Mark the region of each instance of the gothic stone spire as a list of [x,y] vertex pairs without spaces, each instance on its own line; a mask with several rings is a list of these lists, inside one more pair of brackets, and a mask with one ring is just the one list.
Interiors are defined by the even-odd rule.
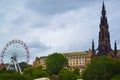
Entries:
[[104,6],[104,2],[103,0],[102,11],[102,16],[105,16],[106,15],[105,4]]
[[92,40],[92,57],[96,56],[95,55],[95,51],[94,44],[94,40]]
[[108,29],[109,27],[107,21],[106,12],[104,3],[103,1],[102,12],[102,13],[100,25],[99,38],[99,42],[97,55],[110,55],[111,53],[111,48],[110,41],[110,37]]
[[114,49],[114,53],[117,57],[117,45],[115,40]]

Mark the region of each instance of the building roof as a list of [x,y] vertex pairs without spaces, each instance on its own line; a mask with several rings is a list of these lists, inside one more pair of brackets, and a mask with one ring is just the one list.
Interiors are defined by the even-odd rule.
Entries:
[[85,51],[81,52],[74,52],[62,53],[65,55],[76,54],[88,54],[90,52],[88,51]]

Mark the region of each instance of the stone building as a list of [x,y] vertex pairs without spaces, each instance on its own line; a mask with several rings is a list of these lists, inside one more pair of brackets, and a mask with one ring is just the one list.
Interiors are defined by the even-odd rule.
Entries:
[[76,52],[64,53],[65,57],[69,58],[68,59],[68,64],[70,69],[77,68],[75,67],[82,69],[84,69],[89,63],[91,59],[92,51],[90,50],[88,51],[80,52]]
[[[92,52],[91,50],[82,52],[77,52],[63,53],[63,54],[67,59],[68,57],[68,65],[70,69],[76,68],[77,67],[81,69],[83,69],[90,63]],[[37,56],[35,60],[33,63],[33,67],[43,66],[41,67],[46,68],[45,61],[47,58],[47,56],[45,56],[38,58]]]
[[120,59],[120,50],[117,50],[117,54],[119,59]]
[[47,58],[47,56],[43,56],[39,58],[37,56],[34,62],[33,60],[33,67],[43,66],[41,67],[46,68],[45,61]]

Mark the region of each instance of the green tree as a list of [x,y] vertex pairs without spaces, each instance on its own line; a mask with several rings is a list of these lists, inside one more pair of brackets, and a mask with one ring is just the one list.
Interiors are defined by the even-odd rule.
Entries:
[[80,74],[80,70],[77,66],[77,68],[74,68],[73,73],[78,77],[76,78],[81,79],[82,78]]
[[44,77],[49,77],[49,76],[46,71],[42,70],[42,68],[40,67],[35,68],[31,67],[30,67],[26,69],[23,74],[27,77],[29,77],[29,79],[34,80],[32,79]]
[[7,72],[6,71],[6,67],[2,67],[2,69],[0,69],[0,74]]
[[115,75],[120,75],[120,60],[114,60],[113,63],[113,69],[115,70],[113,70]]
[[97,57],[93,58],[91,62],[88,66],[83,73],[83,76],[82,76],[84,80],[109,80],[115,75],[120,73],[120,72],[116,71],[120,69],[115,68],[120,66],[119,63],[120,65],[119,61],[120,62],[119,60],[115,60],[110,57],[104,56],[99,56],[101,57]]
[[76,74],[72,71],[65,69],[67,70],[62,69],[59,73],[58,75],[60,80],[76,80],[77,78]]
[[120,75],[116,75],[111,79],[109,80],[120,80]]
[[25,62],[20,62],[19,65],[22,71],[24,71],[27,66],[27,63]]
[[0,74],[0,80],[30,80],[26,78],[28,77],[25,77],[25,76],[18,73],[19,72],[15,72],[9,73],[10,72],[7,72]]
[[78,68],[74,68],[73,72],[77,75],[80,75],[80,69]]
[[50,55],[49,55],[46,61],[46,65],[47,69],[50,74],[58,74],[61,69],[67,67],[68,63],[68,61],[66,57],[64,57],[64,55],[59,53],[55,53]]

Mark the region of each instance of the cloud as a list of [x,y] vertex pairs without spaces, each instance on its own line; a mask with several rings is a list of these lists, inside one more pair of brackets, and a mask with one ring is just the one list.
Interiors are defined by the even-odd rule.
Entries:
[[33,1],[35,0],[30,0],[30,1],[26,7],[28,7],[28,8],[33,10],[43,15],[48,15],[61,13],[68,12],[66,11],[77,9],[84,6],[90,4],[88,3],[95,1],[93,0],[39,0]]
[[[30,62],[31,64],[34,59],[34,58],[38,56],[38,57],[47,55],[54,52],[70,52],[81,51],[85,51],[91,48],[91,42],[93,38],[95,41],[95,46],[97,49],[98,41],[99,25],[100,21],[101,11],[101,7],[102,1],[100,0],[58,0],[60,1],[53,0],[47,1],[49,0],[16,0],[1,0],[0,3],[0,37],[1,35],[0,44],[0,49],[2,49],[7,42],[14,39],[18,39],[23,40],[28,46],[30,51],[31,59],[30,57]],[[113,48],[114,41],[117,40],[118,48],[119,50],[120,48],[119,29],[120,31],[119,22],[120,12],[118,8],[120,2],[116,2],[108,0],[104,3],[106,3],[106,7],[109,26],[109,29],[111,37],[111,44]]]
[[49,47],[48,47],[44,44],[42,44],[42,43],[38,41],[34,41],[34,42],[29,43],[29,45],[30,43],[29,48],[34,49],[38,49],[38,52],[43,52],[51,48]]
[[[93,36],[93,33],[91,33],[93,29],[93,28],[90,27],[92,26],[87,26],[86,23],[88,24],[92,24],[94,23],[90,22],[89,21],[87,18],[83,19],[83,15],[85,15],[88,10],[86,9],[84,9],[80,10],[82,9],[75,11],[77,10],[70,11],[60,15],[60,14],[54,16],[52,20],[48,23],[50,23],[49,26],[50,27],[39,28],[35,28],[37,29],[33,30],[33,33],[32,34],[37,37],[38,37],[41,42],[52,47],[53,49],[53,51],[62,51],[60,52],[67,51],[72,51],[76,50],[77,51],[79,50],[78,47],[80,48],[84,47],[82,45],[86,45],[84,44],[87,39],[87,38],[91,38],[87,36],[89,35],[87,34],[92,34]],[[86,30],[85,27],[82,26],[86,26]],[[42,34],[44,35],[39,35]],[[88,47],[87,50],[89,49]],[[92,16],[94,16],[93,14]],[[64,17],[64,21],[63,19]],[[84,49],[86,48],[82,48]],[[92,38],[91,39],[92,41]]]

